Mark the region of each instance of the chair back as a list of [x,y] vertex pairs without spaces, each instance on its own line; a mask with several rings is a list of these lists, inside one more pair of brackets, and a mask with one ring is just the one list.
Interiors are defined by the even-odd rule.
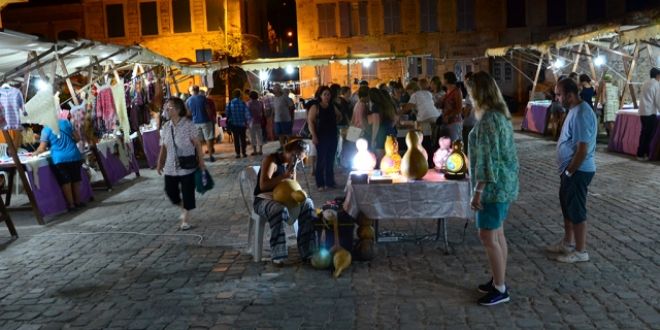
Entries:
[[251,214],[253,210],[254,194],[254,190],[257,184],[258,180],[257,176],[260,168],[260,166],[249,166],[240,172],[239,176],[240,188],[243,200],[245,204],[248,214]]

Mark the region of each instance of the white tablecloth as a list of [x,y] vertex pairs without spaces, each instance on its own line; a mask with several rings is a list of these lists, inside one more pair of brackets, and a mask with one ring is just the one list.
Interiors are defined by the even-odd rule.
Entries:
[[352,217],[357,218],[360,212],[372,219],[435,219],[451,217],[462,218],[472,218],[473,213],[470,207],[470,184],[468,180],[453,181],[444,179],[440,174],[431,169],[421,181],[387,184],[347,184],[346,190],[347,194],[344,204],[344,208]]

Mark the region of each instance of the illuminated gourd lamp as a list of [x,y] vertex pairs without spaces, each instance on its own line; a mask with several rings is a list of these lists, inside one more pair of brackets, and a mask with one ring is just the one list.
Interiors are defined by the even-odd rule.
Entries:
[[375,168],[376,162],[376,158],[374,154],[368,151],[368,144],[366,140],[361,138],[356,141],[356,147],[358,151],[354,157],[352,163],[352,168],[357,172],[351,174],[350,178],[352,184],[366,184],[368,181],[369,172],[370,172]]
[[445,136],[440,138],[438,142],[439,144],[439,149],[434,153],[433,160],[435,167],[436,171],[443,171],[445,170],[447,158],[448,158],[452,151],[452,146],[451,139]]
[[465,178],[468,170],[466,157],[462,150],[463,148],[463,144],[461,140],[458,140],[453,143],[453,147],[451,152],[447,158],[446,162],[445,171],[444,175],[446,179],[451,180],[460,180]]
[[398,153],[398,144],[395,137],[391,135],[386,136],[385,149],[385,155],[382,159],[380,163],[380,170],[386,175],[390,175],[398,173],[400,171],[401,163],[401,157]]

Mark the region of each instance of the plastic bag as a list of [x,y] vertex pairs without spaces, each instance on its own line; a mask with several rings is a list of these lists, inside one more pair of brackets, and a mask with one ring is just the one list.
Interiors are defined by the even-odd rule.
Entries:
[[214,182],[208,170],[204,170],[198,169],[195,173],[195,183],[196,191],[202,194],[214,188]]

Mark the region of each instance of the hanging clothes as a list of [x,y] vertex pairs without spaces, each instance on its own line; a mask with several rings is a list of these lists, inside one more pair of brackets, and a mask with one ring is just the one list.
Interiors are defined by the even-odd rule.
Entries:
[[34,123],[50,127],[56,136],[60,135],[58,119],[59,105],[59,97],[54,96],[52,88],[49,86],[38,91],[25,105],[25,110],[28,115],[23,118],[23,122],[28,123]]
[[84,99],[81,104],[77,105],[73,104],[69,102],[70,109],[69,112],[71,119],[72,125],[74,129],[78,133],[81,138],[81,140],[85,141],[85,135],[83,129],[85,122],[86,102]]
[[21,121],[20,116],[24,109],[24,98],[20,90],[5,84],[0,89],[0,106],[1,110],[0,115],[4,118],[0,118],[0,128],[5,129],[21,129]]
[[96,101],[96,114],[97,126],[102,134],[103,133],[113,131],[116,126],[117,116],[116,104],[115,103],[116,100],[113,96],[113,91],[110,86],[104,85],[106,86],[99,86],[97,90],[98,95]]
[[121,80],[111,87],[111,93],[113,98],[116,111],[116,117],[119,123],[119,127],[123,130],[124,141],[130,141],[130,124],[129,122],[126,104],[124,86],[123,82]]

